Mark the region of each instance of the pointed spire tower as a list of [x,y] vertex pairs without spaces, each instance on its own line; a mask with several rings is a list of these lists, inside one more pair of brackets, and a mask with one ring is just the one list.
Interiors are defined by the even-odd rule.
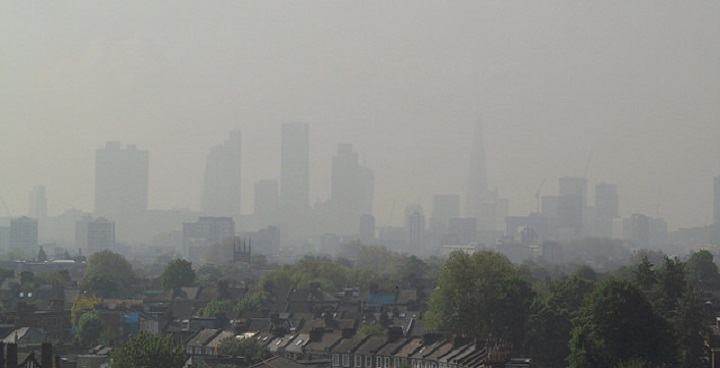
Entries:
[[[500,218],[504,219],[506,212],[505,207],[507,207],[506,201],[499,200],[496,192],[489,189],[482,120],[478,120],[475,125],[474,140],[471,154],[466,201],[465,212],[465,216],[477,219],[477,230],[482,234],[487,234],[492,233],[499,227],[498,223]],[[485,238],[481,236],[481,240],[487,241],[490,238]]]

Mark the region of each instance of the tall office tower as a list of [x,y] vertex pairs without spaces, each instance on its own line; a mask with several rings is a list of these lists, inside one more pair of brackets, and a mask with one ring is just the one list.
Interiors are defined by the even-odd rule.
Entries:
[[613,184],[601,183],[596,185],[595,194],[595,232],[597,236],[609,238],[612,237],[613,230],[612,228],[613,218],[619,216],[619,198],[617,189],[617,185]]
[[562,240],[576,239],[583,236],[584,214],[587,205],[586,196],[586,179],[579,177],[561,177],[559,180],[559,193],[557,207],[557,215],[558,237]]
[[305,211],[309,205],[309,129],[307,124],[303,123],[283,123],[282,128],[281,167],[280,200],[281,205],[291,211]]
[[235,233],[235,224],[232,217],[200,217],[196,222],[183,224],[183,249],[186,259],[192,262],[200,262],[204,260],[210,245],[219,243],[228,238],[234,237]]
[[466,217],[476,218],[478,223],[478,230],[486,234],[494,232],[497,228],[497,224],[502,216],[502,210],[496,193],[490,190],[488,184],[486,160],[482,124],[479,120],[475,125],[474,138],[472,152],[470,159],[470,166],[467,191],[465,211]]
[[207,157],[205,169],[203,192],[201,202],[202,211],[208,215],[233,217],[236,222],[240,220],[241,206],[241,140],[242,136],[239,130],[230,132],[229,137],[225,142],[212,148]]
[[256,182],[254,189],[254,216],[257,224],[264,226],[276,223],[279,207],[279,192],[277,180],[265,179]]
[[100,218],[87,222],[87,246],[88,254],[107,249],[113,249],[115,246],[115,223],[107,219],[100,217]]
[[307,124],[301,123],[283,123],[282,128],[281,157],[280,199],[279,223],[283,233],[283,240],[293,244],[304,242],[312,233],[314,223],[309,217],[309,129]]
[[466,245],[477,241],[477,222],[471,218],[466,218],[454,217],[449,219],[448,224],[448,229],[446,239],[446,245]]
[[447,230],[449,218],[460,217],[460,199],[459,195],[443,194],[438,195],[434,195],[433,200],[432,215],[430,219],[430,229],[444,234]]
[[332,160],[331,193],[330,204],[332,215],[331,231],[341,234],[351,234],[357,231],[361,215],[372,214],[372,210],[374,190],[374,176],[371,170],[359,164],[358,154],[354,152],[351,144],[339,144],[336,155]]
[[145,216],[148,206],[149,155],[147,150],[140,150],[134,144],[122,149],[120,142],[107,142],[105,147],[96,150],[95,183],[95,216],[102,217],[115,221],[117,225],[118,238],[135,242],[140,232],[138,228],[143,226]]
[[38,221],[35,219],[27,217],[19,217],[11,220],[10,227],[10,247],[22,249],[27,252],[36,252],[38,245]]
[[39,219],[43,219],[47,217],[47,200],[45,186],[35,186],[32,190],[29,195],[29,212],[28,210],[29,217]]
[[409,251],[413,254],[425,255],[426,252],[424,239],[425,237],[425,217],[421,211],[415,209],[411,212],[406,214],[406,226],[407,230]]
[[360,217],[359,226],[359,240],[364,244],[374,244],[376,240],[376,228],[375,217],[369,214],[365,214]]
[[720,245],[720,176],[714,177],[714,194],[713,231],[713,241],[714,245]]

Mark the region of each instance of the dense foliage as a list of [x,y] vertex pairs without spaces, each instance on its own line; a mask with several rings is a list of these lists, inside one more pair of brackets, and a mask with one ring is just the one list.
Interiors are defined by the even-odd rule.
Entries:
[[133,294],[133,287],[136,280],[135,274],[130,263],[123,256],[108,250],[104,250],[90,255],[85,275],[82,282],[82,290],[90,294],[106,298],[113,297],[126,297]]
[[122,346],[114,350],[111,354],[110,368],[144,368],[148,367],[161,368],[182,368],[186,361],[186,357],[183,347],[175,344],[171,336],[163,337],[155,336],[141,331],[140,334],[131,338]]
[[192,263],[186,260],[180,259],[174,259],[168,263],[161,277],[161,283],[164,289],[169,290],[167,289],[174,290],[180,288],[180,287],[191,286],[195,280],[196,275],[194,270],[192,268]]
[[431,296],[429,313],[427,317],[431,327],[438,330],[450,332],[457,335],[483,338],[489,335],[500,337],[519,342],[523,341],[528,314],[534,295],[530,283],[506,257],[499,253],[488,251],[482,251],[469,256],[463,253],[459,253],[450,257],[441,270],[436,289]]

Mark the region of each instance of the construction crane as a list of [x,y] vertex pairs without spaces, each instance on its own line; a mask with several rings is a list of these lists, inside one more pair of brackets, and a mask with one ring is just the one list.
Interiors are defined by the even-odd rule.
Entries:
[[591,150],[589,154],[588,158],[583,174],[583,179],[586,179],[588,170],[593,157],[593,150]]

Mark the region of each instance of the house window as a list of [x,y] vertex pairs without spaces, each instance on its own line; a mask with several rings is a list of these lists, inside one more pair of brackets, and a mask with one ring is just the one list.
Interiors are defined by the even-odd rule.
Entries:
[[398,368],[400,364],[399,361],[400,361],[399,358],[394,358],[393,365],[394,368]]
[[209,347],[206,347],[205,352],[206,355],[212,355],[213,351],[213,349]]
[[349,367],[350,365],[350,358],[349,354],[343,354],[342,357],[342,366],[345,367]]
[[193,347],[188,346],[186,349],[186,350],[188,354],[192,354],[193,349],[191,348]]
[[362,367],[362,356],[358,355],[355,355],[354,358],[354,366],[357,368]]
[[376,357],[376,368],[382,368],[382,357]]
[[332,357],[332,365],[336,367],[340,366],[340,358],[339,354],[333,354]]
[[384,368],[390,368],[390,359],[389,357],[385,357],[384,360]]
[[372,366],[372,356],[368,356],[370,355],[366,356],[365,357],[365,367],[367,368],[371,368]]
[[201,355],[202,353],[202,348],[200,347],[195,347],[195,354],[197,355]]

